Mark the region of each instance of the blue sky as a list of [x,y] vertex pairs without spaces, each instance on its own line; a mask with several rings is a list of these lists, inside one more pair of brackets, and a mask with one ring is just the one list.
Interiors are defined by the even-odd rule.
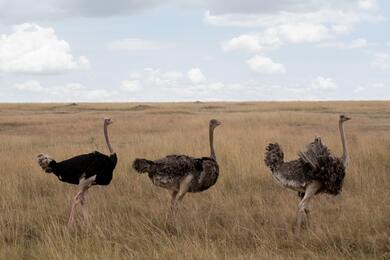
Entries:
[[363,100],[390,99],[390,1],[368,0],[315,0],[311,1],[295,0],[268,1],[264,0],[226,1],[219,0],[203,1],[185,0],[147,1],[131,0],[99,1],[73,0],[41,0],[38,4],[25,0],[0,0],[0,102],[85,102],[229,100]]

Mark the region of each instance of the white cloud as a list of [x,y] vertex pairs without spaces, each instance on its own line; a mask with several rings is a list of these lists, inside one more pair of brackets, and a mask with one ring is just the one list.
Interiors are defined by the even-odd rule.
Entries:
[[0,72],[7,72],[32,73],[61,73],[72,70],[89,68],[89,61],[83,56],[75,58],[71,53],[70,45],[65,41],[58,39],[54,29],[41,27],[35,24],[30,24],[26,23],[13,27],[13,33],[8,35],[0,35]]
[[155,50],[159,50],[171,47],[169,45],[151,41],[142,39],[132,38],[128,38],[130,39],[126,39],[114,41],[108,44],[108,48],[111,50],[120,51],[136,51]]
[[272,95],[278,99],[281,97],[288,97],[281,99],[292,100],[316,100],[337,99],[336,96],[332,96],[332,95],[338,87],[335,81],[331,78],[327,78],[319,76],[318,77],[303,84],[286,83],[282,86],[271,85],[272,90]]
[[121,83],[121,87],[122,89],[130,92],[134,92],[140,90],[141,88],[141,86],[139,80],[123,80]]
[[194,84],[201,84],[206,82],[207,81],[206,78],[199,68],[193,68],[189,70],[187,74],[190,81]]
[[390,47],[390,41],[385,44],[389,47]]
[[333,95],[338,88],[336,82],[332,78],[328,78],[319,76],[318,77],[303,84],[286,83],[281,86],[275,85],[271,85],[271,97],[276,97],[276,99],[285,100],[331,100],[338,99],[337,96]]
[[257,55],[247,60],[247,64],[251,70],[258,73],[269,74],[279,74],[287,72],[283,64],[276,63],[271,60],[270,58],[259,55]]
[[186,71],[180,71],[174,70],[168,71],[160,69],[148,68],[130,73],[129,77],[121,82],[121,92],[114,97],[124,100],[149,101],[193,101],[200,100],[204,101],[221,100],[229,101],[240,100],[316,100],[337,99],[337,96],[332,96],[337,88],[337,84],[332,78],[326,77],[318,77],[312,80],[308,80],[302,84],[297,84],[289,82],[280,84],[260,82],[254,80],[248,81],[240,81],[239,83],[225,82],[206,76],[200,69],[195,67]]
[[357,87],[352,91],[355,93],[359,93],[364,92],[365,96],[368,95],[372,95],[376,98],[374,99],[387,99],[389,94],[388,89],[388,88],[385,83],[381,82],[372,82],[374,83],[370,83],[362,84]]
[[314,90],[333,90],[337,88],[337,84],[335,82],[332,78],[327,78],[319,76],[320,77],[318,77],[310,82],[309,87]]
[[390,55],[386,53],[377,53],[376,55],[375,53],[370,65],[372,67],[370,68],[381,70],[386,70],[390,69]]
[[45,91],[45,87],[44,89],[39,82],[35,80],[31,80],[21,83],[16,83],[15,86],[16,89],[24,91],[37,92],[41,92]]
[[327,42],[321,43],[317,46],[324,48],[328,48],[347,49],[351,49],[364,48],[368,46],[368,43],[366,39],[360,38],[358,39],[356,39],[348,43],[338,41],[334,42]]
[[330,29],[325,26],[321,24],[302,23],[298,23],[292,24],[290,23],[267,29],[266,33],[276,35],[280,38],[286,42],[291,43],[313,42],[317,42],[331,37],[330,33]]
[[121,88],[123,90],[131,93],[131,98],[142,100],[195,100],[200,99],[204,100],[213,96],[217,93],[223,93],[221,92],[227,88],[223,82],[208,79],[199,68],[191,68],[186,72],[174,71],[165,71],[160,69],[146,68],[139,72],[132,72],[128,79],[122,81]]
[[135,92],[144,90],[144,88],[174,88],[178,87],[179,82],[182,82],[185,77],[184,74],[178,71],[162,71],[159,69],[149,68],[145,68],[140,72],[134,72],[130,73],[129,79],[123,80],[121,83],[121,89],[130,92]]
[[[271,9],[276,8],[274,11],[266,11],[240,12],[213,14],[209,11],[205,12],[204,19],[205,23],[216,26],[232,26],[246,28],[256,28],[257,32],[244,33],[221,43],[223,51],[243,51],[261,54],[260,58],[252,58],[246,62],[253,71],[265,73],[281,73],[285,72],[284,66],[264,57],[264,52],[290,44],[313,43],[317,43],[319,47],[331,47],[343,49],[349,49],[362,48],[367,46],[367,40],[360,38],[348,43],[337,41],[337,38],[350,32],[355,28],[357,24],[364,22],[370,22],[372,23],[384,20],[383,16],[379,13],[376,7],[376,1],[371,0],[349,1],[313,1],[309,3],[300,0],[292,1],[262,3],[266,6],[268,5]],[[268,68],[265,64],[271,65]]]
[[257,37],[253,35],[240,35],[240,36],[231,39],[231,40],[227,41],[222,44],[222,48],[224,51],[245,50],[252,52],[258,52],[262,50],[263,50],[263,48],[260,43],[258,37]]
[[360,86],[358,87],[353,90],[355,94],[356,93],[362,92],[366,90],[366,88],[362,86]]
[[[383,21],[384,17],[376,11],[367,7],[376,5],[376,1],[368,0],[364,0],[358,2],[349,1],[313,1],[319,3],[311,8],[303,8],[299,12],[293,8],[290,10],[289,6],[304,4],[303,1],[288,1],[281,3],[276,12],[257,12],[253,11],[246,13],[235,12],[212,15],[210,11],[207,11],[204,16],[204,21],[208,24],[216,26],[227,26],[250,27],[258,28],[264,30],[257,34],[261,39],[261,35],[265,35],[272,36],[288,43],[317,42],[325,40],[338,35],[350,32],[358,23]],[[253,50],[261,50],[255,38],[248,38],[242,37],[236,37],[231,40],[232,45],[234,40],[242,40]]]
[[209,11],[205,12],[203,20],[206,24],[217,26],[239,27],[246,28],[266,28],[283,25],[284,24],[298,24],[302,23],[307,24],[321,24],[330,28],[339,28],[337,29],[344,28],[340,31],[349,31],[356,25],[363,22],[377,23],[386,20],[380,13],[367,10],[362,10],[350,8],[342,8],[342,6],[331,8],[329,6],[324,8],[298,12],[294,12],[283,10],[273,13],[247,13],[249,14],[235,12],[222,14],[213,14]]
[[[263,14],[259,15],[249,14],[229,14],[213,16],[207,11],[204,19],[208,24],[216,25],[250,27],[256,27],[261,30],[257,33],[243,34],[225,42],[221,47],[225,50],[236,50],[240,49],[259,52],[272,46],[291,43],[295,44],[300,43],[315,43],[336,38],[351,31],[356,24],[365,21],[376,22],[383,18],[376,15],[358,12],[339,10],[324,9],[315,12],[303,13],[295,13],[281,12],[277,14]],[[362,42],[357,43],[362,44]]]
[[237,51],[242,50],[250,52],[259,52],[278,48],[282,45],[282,41],[281,37],[277,31],[273,30],[268,30],[264,32],[256,34],[244,34],[222,43],[222,49],[227,52],[230,51]]
[[83,101],[107,101],[117,93],[114,91],[110,91],[103,89],[89,89],[79,83],[69,83],[64,85],[60,85],[49,87],[42,86],[40,82],[35,80],[31,80],[24,82],[15,84],[14,88],[19,91],[28,92],[32,94],[31,98],[41,102],[60,102]]
[[318,42],[332,38],[332,30],[320,24],[301,23],[291,24],[287,23],[282,25],[274,26],[270,27],[259,33],[255,34],[244,34],[227,41],[222,44],[222,49],[225,51],[231,51],[242,50],[252,52],[259,52],[277,48],[285,44],[290,44],[307,43]]

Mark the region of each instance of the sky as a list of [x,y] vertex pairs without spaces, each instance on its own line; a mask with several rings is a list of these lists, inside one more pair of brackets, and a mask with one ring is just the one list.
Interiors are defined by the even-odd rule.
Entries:
[[0,0],[0,102],[106,102],[151,101],[219,101],[320,100],[390,100],[390,1],[382,0],[211,0],[97,0],[93,1],[81,0]]

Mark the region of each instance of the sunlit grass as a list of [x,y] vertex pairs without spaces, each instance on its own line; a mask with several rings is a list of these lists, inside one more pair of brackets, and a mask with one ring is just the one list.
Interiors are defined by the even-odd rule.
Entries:
[[[150,104],[8,104],[0,105],[0,210],[0,259],[245,259],[326,258],[330,259],[353,258],[363,259],[390,258],[390,108],[390,102],[381,102],[211,103]],[[338,115],[344,111],[353,118],[345,124],[351,159],[342,194],[335,198],[324,195],[316,197],[313,202],[311,226],[298,241],[292,234],[291,229],[295,217],[298,198],[295,192],[287,190],[275,183],[263,162],[264,147],[270,142],[278,141],[282,146],[287,160],[294,159],[298,150],[318,134],[334,153],[341,154],[341,144],[337,125]],[[135,157],[159,158],[172,153],[182,153],[198,156],[209,155],[207,122],[212,118],[217,118],[224,124],[215,131],[215,145],[220,168],[220,177],[216,185],[206,192],[187,195],[181,204],[175,224],[168,219],[169,194],[166,190],[153,186],[147,177],[135,173],[130,166]],[[76,186],[61,183],[55,176],[46,174],[40,170],[35,160],[37,153],[44,152],[59,160],[82,153],[98,150],[107,153],[102,132],[103,117],[109,116],[115,121],[109,130],[113,145],[118,154],[119,160],[112,183],[107,187],[92,187],[87,196],[87,207],[92,220],[88,223],[79,216],[76,227],[70,229],[66,226],[70,203],[77,190]]]

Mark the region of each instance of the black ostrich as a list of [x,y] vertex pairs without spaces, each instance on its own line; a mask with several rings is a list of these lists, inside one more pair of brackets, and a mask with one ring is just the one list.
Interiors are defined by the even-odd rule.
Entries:
[[80,190],[74,198],[71,208],[68,225],[71,225],[74,221],[74,212],[76,207],[79,203],[83,206],[85,202],[85,194],[92,185],[108,185],[111,181],[113,176],[113,172],[117,163],[117,156],[112,147],[108,136],[107,127],[114,122],[110,119],[105,117],[104,122],[104,134],[107,145],[110,152],[109,156],[96,151],[86,154],[79,155],[69,159],[57,163],[53,158],[45,154],[39,154],[37,158],[40,167],[47,173],[52,173],[57,176],[60,181],[81,186]]
[[217,162],[213,144],[213,137],[214,129],[221,124],[218,120],[212,119],[209,124],[210,157],[206,157],[196,158],[185,155],[169,155],[161,159],[153,161],[145,159],[135,159],[132,166],[138,173],[147,173],[154,185],[170,190],[172,198],[171,199],[171,211],[175,210],[179,201],[182,199],[187,192],[201,192],[208,189],[216,183],[219,175],[219,167]]

